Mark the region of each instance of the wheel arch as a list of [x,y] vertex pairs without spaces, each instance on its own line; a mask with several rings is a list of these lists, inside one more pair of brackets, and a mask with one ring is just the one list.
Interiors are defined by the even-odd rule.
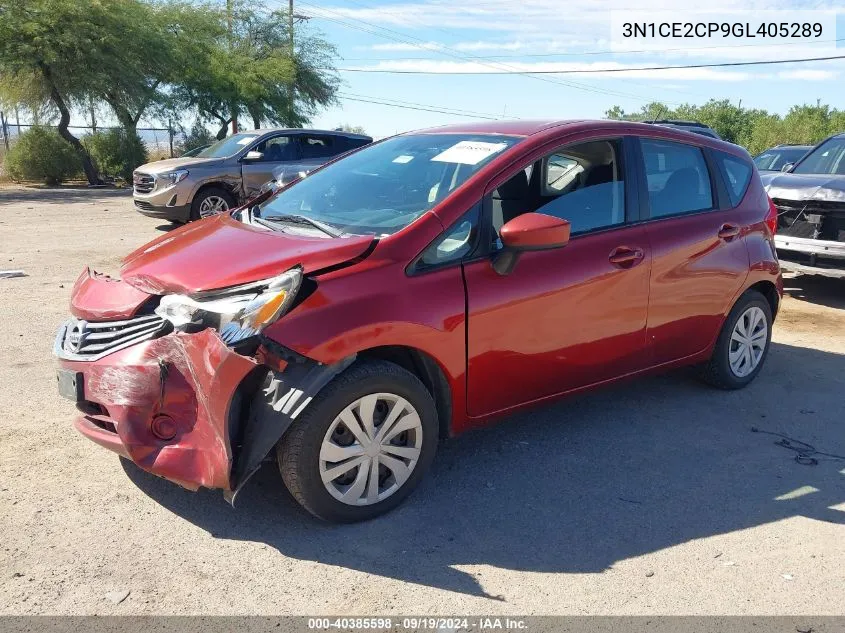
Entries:
[[187,204],[192,204],[203,191],[212,188],[219,188],[224,190],[232,196],[236,205],[239,199],[239,193],[235,184],[224,180],[212,180],[210,181],[204,182],[193,191]]
[[763,280],[755,283],[748,287],[745,292],[753,290],[758,292],[765,297],[770,306],[773,320],[776,316],[779,308],[780,298],[776,285],[771,281],[767,280]]
[[376,359],[394,363],[418,377],[434,399],[439,423],[439,433],[441,438],[450,437],[452,429],[452,395],[450,386],[445,372],[435,358],[423,351],[413,347],[401,345],[384,345],[365,349],[358,352],[358,359]]

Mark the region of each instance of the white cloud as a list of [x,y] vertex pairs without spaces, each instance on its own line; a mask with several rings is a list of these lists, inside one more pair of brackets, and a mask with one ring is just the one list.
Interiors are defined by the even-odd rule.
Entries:
[[424,49],[429,50],[436,50],[443,47],[439,42],[423,42],[411,44],[398,42],[390,42],[388,43],[381,43],[373,45],[369,48],[374,51],[400,52],[411,51],[419,51]]
[[[424,29],[452,32],[458,37],[476,37],[454,43],[448,37],[438,36],[443,46],[469,53],[519,52],[528,54],[557,52],[576,53],[610,49],[611,12],[630,8],[630,0],[593,0],[589,2],[561,4],[560,0],[487,0],[479,4],[446,0],[420,0],[370,7],[331,6],[315,9],[315,15],[323,14],[333,19],[352,19],[390,28],[413,39],[415,32]],[[835,52],[833,42],[821,42],[767,46],[756,40],[749,45],[735,46],[738,42],[746,45],[747,41],[714,39],[686,40],[676,48],[685,50],[662,51],[652,54],[657,59],[689,59],[736,60],[781,59],[787,57],[814,57]],[[654,15],[674,15],[679,11],[676,0],[645,0],[640,8],[644,19]],[[792,9],[795,3],[788,0],[744,0],[742,13],[736,19],[742,22],[742,16],[758,10]],[[735,0],[710,0],[705,4],[708,13],[737,11]],[[397,43],[392,49],[378,43],[372,50],[421,50],[416,45]],[[632,42],[631,49],[635,50],[660,48]],[[616,56],[620,59],[639,59],[632,53]],[[434,42],[426,42],[422,47],[431,49]]]
[[802,69],[804,70],[783,71],[777,73],[777,78],[785,80],[823,81],[827,81],[835,79],[839,76],[838,72],[814,69]]

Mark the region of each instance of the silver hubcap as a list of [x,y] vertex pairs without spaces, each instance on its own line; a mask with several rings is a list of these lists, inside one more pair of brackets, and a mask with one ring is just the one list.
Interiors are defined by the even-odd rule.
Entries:
[[319,458],[319,470],[324,486],[333,497],[346,504],[359,506],[374,504],[389,497],[402,487],[413,471],[419,459],[423,438],[422,424],[418,413],[408,401],[394,394],[378,393],[365,396],[348,405],[332,422],[322,442]]
[[737,377],[741,378],[747,376],[758,366],[765,350],[767,342],[768,328],[767,321],[763,310],[756,306],[747,309],[740,317],[736,323],[732,332],[729,350],[729,362],[731,370]]
[[204,218],[221,213],[228,210],[228,203],[222,197],[216,196],[207,196],[201,203],[199,208],[200,216]]

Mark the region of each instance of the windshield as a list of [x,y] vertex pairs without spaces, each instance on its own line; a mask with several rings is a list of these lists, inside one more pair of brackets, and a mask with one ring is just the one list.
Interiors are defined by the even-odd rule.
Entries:
[[242,150],[245,146],[250,144],[260,136],[259,134],[239,133],[216,142],[197,154],[196,156],[200,158],[223,158],[231,156]]
[[522,139],[516,137],[493,135],[444,134],[420,134],[395,137],[365,148],[312,174],[278,194],[260,208],[260,217],[269,220],[301,216],[325,224],[341,233],[358,234],[389,235],[402,229],[442,200],[493,158]]
[[776,149],[764,152],[753,159],[759,170],[780,170],[785,164],[797,162],[808,150],[807,148],[786,148],[784,149]]
[[791,172],[798,174],[818,174],[845,175],[845,138],[833,138],[823,143],[817,147],[800,162]]

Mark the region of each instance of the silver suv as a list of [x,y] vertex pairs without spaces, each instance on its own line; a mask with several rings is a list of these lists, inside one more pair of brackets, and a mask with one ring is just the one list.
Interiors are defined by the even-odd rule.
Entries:
[[145,215],[177,222],[185,222],[216,214],[234,207],[257,194],[263,184],[271,180],[286,182],[295,178],[301,172],[307,172],[336,156],[373,142],[368,136],[335,131],[296,129],[272,129],[238,133],[215,143],[194,156],[152,162],[138,168],[133,175],[134,204],[137,210]]

